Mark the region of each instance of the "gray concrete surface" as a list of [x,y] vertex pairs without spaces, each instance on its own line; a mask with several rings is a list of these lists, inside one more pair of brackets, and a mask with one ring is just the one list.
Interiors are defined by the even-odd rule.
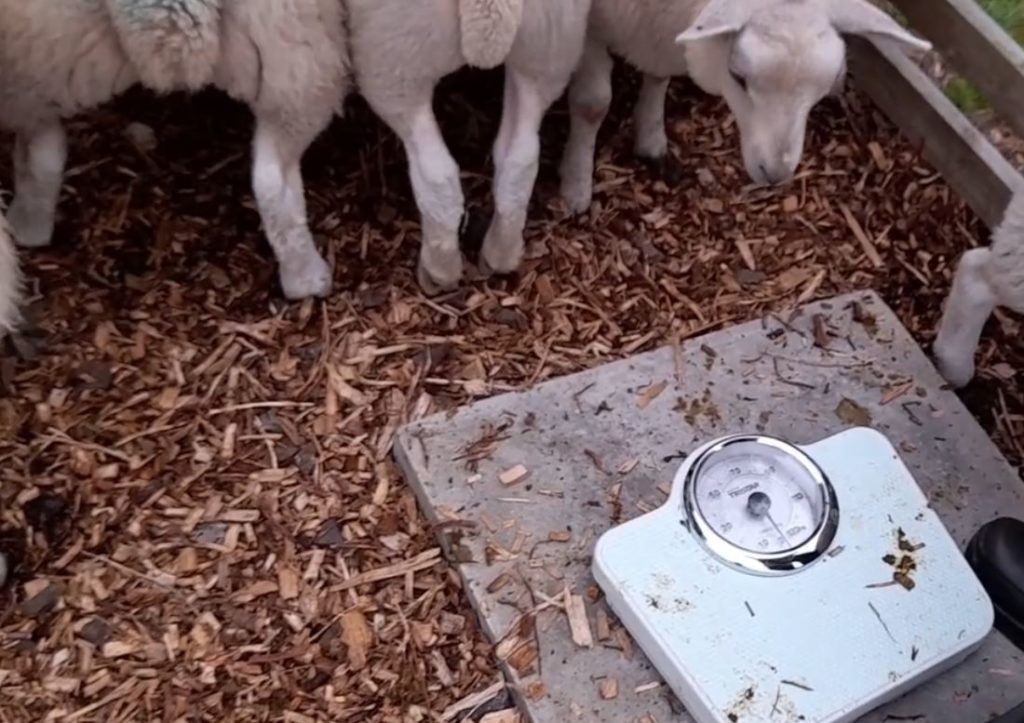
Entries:
[[[931,363],[879,297],[867,292],[805,306],[794,319],[771,318],[731,329],[543,384],[529,391],[489,398],[450,415],[435,415],[401,429],[395,454],[427,515],[436,525],[447,556],[457,567],[486,632],[507,658],[505,669],[522,710],[534,723],[690,721],[640,651],[625,652],[619,624],[612,618],[610,639],[598,640],[598,616],[608,614],[588,568],[594,541],[608,527],[660,505],[684,453],[712,436],[755,429],[807,444],[859,422],[868,422],[896,444],[941,518],[962,546],[981,524],[1003,514],[1024,518],[1021,480],[954,394],[947,390]],[[980,650],[960,666],[862,719],[867,723],[904,719],[925,723],[980,723],[1024,700],[1024,655],[994,631]],[[595,645],[586,649],[573,643],[565,614],[555,606],[521,618],[567,588],[584,598]],[[520,463],[530,470],[527,480],[505,487],[498,474]],[[814,317],[819,314],[831,332],[827,351],[815,345]],[[605,678],[617,680],[618,697],[603,699],[599,692]],[[464,454],[490,452],[472,468]],[[530,647],[539,643],[538,660],[530,671]],[[644,391],[665,384],[659,395]],[[492,445],[482,442],[501,429]],[[866,312],[855,314],[854,301]]]

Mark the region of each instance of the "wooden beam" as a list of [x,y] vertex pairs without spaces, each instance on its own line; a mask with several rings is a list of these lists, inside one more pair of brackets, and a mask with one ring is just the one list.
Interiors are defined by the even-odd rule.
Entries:
[[922,70],[904,54],[885,41],[877,43],[861,38],[849,38],[850,68],[856,85],[866,92],[912,143],[920,147],[924,156],[945,178],[949,184],[990,228],[999,223],[1013,191],[1024,188],[1024,180],[974,124],[962,114]]
[[1024,49],[995,22],[976,0],[890,0],[906,17],[913,28],[931,41],[949,64],[983,93],[997,112],[1020,133],[1024,136]]

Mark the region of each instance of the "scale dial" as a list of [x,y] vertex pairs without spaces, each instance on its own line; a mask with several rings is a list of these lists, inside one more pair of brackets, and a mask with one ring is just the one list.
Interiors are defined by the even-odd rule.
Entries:
[[704,450],[690,466],[684,479],[683,504],[690,529],[713,555],[732,566],[757,574],[784,574],[802,569],[820,557],[828,548],[834,538],[838,524],[838,507],[834,489],[822,470],[799,448],[772,437],[753,435],[738,435],[720,440]]

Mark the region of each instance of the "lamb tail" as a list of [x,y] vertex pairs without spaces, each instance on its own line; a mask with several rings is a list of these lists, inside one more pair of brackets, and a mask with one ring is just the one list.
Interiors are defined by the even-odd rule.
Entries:
[[522,21],[523,9],[523,0],[460,0],[459,5],[462,53],[468,65],[487,70],[503,63],[511,50]]
[[221,0],[105,0],[106,7],[123,49],[138,73],[142,84],[154,91],[163,93],[181,90],[197,91],[211,82],[220,51]]

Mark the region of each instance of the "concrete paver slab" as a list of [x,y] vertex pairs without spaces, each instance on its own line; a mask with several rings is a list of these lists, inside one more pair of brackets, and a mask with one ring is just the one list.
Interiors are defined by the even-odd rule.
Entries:
[[[1024,501],[1020,479],[956,396],[948,390],[928,359],[877,294],[863,292],[809,305],[794,318],[754,322],[542,384],[529,391],[488,398],[449,415],[433,415],[401,429],[396,440],[396,456],[427,515],[438,526],[447,558],[455,563],[487,633],[497,644],[521,708],[535,723],[665,721],[691,721],[647,661],[608,612],[589,571],[594,541],[608,528],[660,505],[683,455],[703,441],[726,433],[760,431],[805,444],[865,422],[886,434],[898,448],[950,532],[962,547],[982,524],[1002,514],[1024,518]],[[911,719],[923,723],[980,723],[1024,700],[1024,655],[995,631],[966,663],[862,719],[866,723]],[[595,644],[589,648],[576,645],[565,613],[548,602],[567,589],[582,598]],[[529,471],[526,478],[504,485],[501,474],[521,464]]]

